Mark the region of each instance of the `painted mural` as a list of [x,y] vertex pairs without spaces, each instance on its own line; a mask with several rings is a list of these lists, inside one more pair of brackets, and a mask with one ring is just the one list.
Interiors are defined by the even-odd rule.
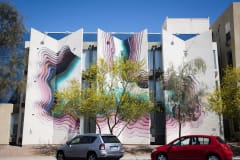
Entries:
[[[215,75],[218,73],[218,69],[213,66],[216,56],[213,56],[213,48],[211,40],[211,33],[206,27],[206,32],[196,34],[192,37],[188,39],[183,39],[179,38],[180,34],[176,36],[171,29],[170,31],[163,29],[163,46],[164,78],[165,87],[164,96],[164,100],[166,115],[166,141],[169,142],[179,136],[179,129],[181,124],[181,135],[196,134],[203,134],[220,135],[221,131],[219,119],[218,115],[207,110],[208,103],[205,96],[214,89],[216,84],[214,82],[219,81],[219,77]],[[186,32],[183,36],[187,35]]]
[[205,105],[203,101],[204,95],[205,97],[205,92],[204,83],[199,81],[198,76],[202,74],[203,75],[205,74],[206,66],[205,62],[201,58],[197,58],[190,61],[184,63],[176,69],[170,67],[165,74],[164,85],[165,83],[165,97],[166,119],[167,127],[171,127],[178,128],[180,121],[183,128],[187,123],[191,127],[195,128],[199,127],[202,123],[205,115]]
[[53,118],[54,128],[57,129],[61,128],[68,131],[68,134],[74,134],[70,132],[79,132],[79,119],[70,115],[63,115],[65,114],[57,115],[52,115],[51,111],[54,101],[54,92],[64,86],[64,82],[66,84],[67,80],[71,79],[72,74],[76,68],[80,63],[80,58],[72,53],[68,46],[63,46],[59,52],[53,54],[48,48],[42,48],[39,53],[41,56],[41,67],[42,65],[41,71],[36,79],[37,84],[38,83],[41,95],[40,94],[39,101],[36,107],[39,118],[43,121]]
[[[148,58],[147,41],[147,31],[145,30],[142,32],[135,34],[128,38],[124,40],[119,39],[111,34],[103,31],[99,29],[98,32],[98,59],[103,58],[108,64],[108,68],[110,69],[115,59],[122,57],[122,58],[134,61],[139,61],[143,60],[145,61],[143,69],[141,72],[141,82],[135,85],[134,89],[128,92],[133,93],[148,93],[148,61],[147,56]],[[138,120],[134,121],[126,125],[126,122],[122,122],[114,131],[114,135],[118,135],[121,141],[126,144],[138,144],[136,143],[145,144],[149,144],[150,129],[150,121],[149,116],[145,116]],[[102,129],[102,133],[108,132],[107,123],[105,117],[97,117],[97,121],[100,125]],[[121,129],[124,128],[124,130]]]
[[[27,106],[25,110],[25,119],[24,138],[27,135],[35,136],[35,139],[24,139],[23,143],[31,143],[35,144],[48,143],[61,143],[66,140],[71,136],[79,132],[79,119],[71,115],[67,115],[61,114],[57,115],[52,113],[52,109],[54,101],[54,91],[67,87],[69,79],[76,78],[81,79],[81,58],[79,53],[74,53],[72,44],[62,43],[67,41],[63,39],[58,41],[52,38],[34,30],[32,33],[32,41],[38,42],[39,37],[44,36],[44,46],[43,42],[36,45],[32,44],[29,57],[28,80],[27,92],[26,99]],[[78,44],[81,45],[81,40]],[[69,36],[68,39],[73,37]],[[80,30],[80,35],[82,33]],[[32,121],[29,119],[34,119]]]
[[[63,143],[74,135],[79,133],[80,124],[80,120],[72,115],[56,114],[52,114],[52,106],[54,102],[54,91],[62,89],[68,86],[68,81],[75,77],[81,82],[82,77],[81,72],[86,59],[82,58],[83,46],[83,30],[81,29],[68,35],[62,39],[58,40],[36,30],[31,29],[31,39],[29,43],[29,58],[27,84],[23,134],[23,145],[28,144],[56,144]],[[163,96],[166,112],[166,143],[177,137],[178,137],[179,117],[181,117],[182,131],[182,135],[187,134],[209,134],[220,135],[219,117],[215,114],[205,110],[206,102],[204,95],[205,91],[209,92],[213,90],[215,86],[215,82],[220,80],[216,74],[219,69],[213,67],[214,61],[213,50],[210,28],[206,28],[206,32],[197,34],[196,36],[186,40],[182,40],[166,28],[162,28],[162,58],[165,84],[172,84],[171,75],[167,71],[172,63],[177,74],[174,76],[179,77],[179,69],[183,64],[183,58],[185,64],[200,57],[206,65],[206,72],[194,75],[185,75],[179,79],[175,79],[175,83],[180,90],[185,92],[179,92],[171,86],[165,86]],[[140,93],[145,93],[149,96],[148,71],[148,49],[147,30],[132,35],[126,39],[120,39],[112,34],[99,29],[97,35],[97,61],[103,58],[107,63],[106,69],[111,69],[114,61],[120,57],[134,61],[145,61],[145,65],[140,73],[141,81],[132,85],[135,86],[127,91],[131,94]],[[128,123],[123,121],[118,127],[114,129],[114,135],[120,135],[119,138],[125,144],[150,144],[150,129],[151,119],[148,114],[140,119]],[[103,133],[109,132],[106,120],[107,119],[98,115],[96,120],[101,127]],[[117,82],[120,86],[116,92],[121,92],[121,84]],[[183,57],[186,51],[188,53],[187,57]],[[182,111],[178,115],[179,107]],[[176,98],[181,96],[181,99]]]

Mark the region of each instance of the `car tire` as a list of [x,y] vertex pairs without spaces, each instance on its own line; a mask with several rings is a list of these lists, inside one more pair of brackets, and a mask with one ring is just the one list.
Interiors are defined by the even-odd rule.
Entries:
[[97,157],[95,153],[92,152],[88,154],[87,159],[88,160],[97,160]]
[[208,155],[207,158],[207,160],[220,160],[218,156],[214,155]]
[[166,154],[162,153],[159,153],[157,156],[157,160],[167,160],[167,158]]
[[60,150],[57,154],[57,160],[65,160],[65,156],[63,152],[61,151]]

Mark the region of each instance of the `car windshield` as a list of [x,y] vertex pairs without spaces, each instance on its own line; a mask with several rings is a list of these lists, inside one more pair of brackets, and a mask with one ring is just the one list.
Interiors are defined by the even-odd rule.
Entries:
[[105,144],[106,143],[120,143],[120,142],[116,136],[102,136],[102,138]]

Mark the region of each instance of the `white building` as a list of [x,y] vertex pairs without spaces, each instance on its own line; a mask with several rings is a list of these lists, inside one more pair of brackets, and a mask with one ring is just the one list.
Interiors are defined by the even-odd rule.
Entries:
[[[198,74],[194,78],[193,94],[204,88],[206,93],[213,91],[219,82],[216,43],[212,42],[212,30],[211,32],[208,18],[196,19],[184,19],[166,18],[162,29],[162,33],[149,33],[146,29],[138,33],[109,33],[105,32],[100,29],[95,33],[86,33],[81,29],[72,33],[43,33],[34,29],[31,30],[30,39],[26,46],[29,50],[29,58],[27,82],[24,119],[24,123],[22,137],[22,145],[35,144],[56,144],[63,143],[77,133],[90,132],[96,132],[96,126],[91,122],[91,129],[84,127],[88,120],[79,119],[70,115],[52,115],[51,111],[54,100],[54,91],[63,88],[67,86],[67,81],[73,77],[78,79],[80,83],[84,83],[82,76],[82,72],[87,69],[90,65],[97,62],[98,58],[102,57],[110,62],[111,58],[106,57],[120,55],[123,51],[128,55],[135,55],[139,58],[134,60],[144,59],[146,62],[145,70],[149,75],[148,88],[135,87],[140,92],[148,92],[150,97],[154,96],[156,100],[156,107],[160,107],[162,110],[140,119],[134,124],[130,124],[119,137],[122,142],[126,144],[164,144],[178,137],[179,125],[173,107],[178,105],[177,102],[172,100],[173,92],[164,89],[160,81],[162,77],[161,73],[164,72],[164,79],[168,79],[167,71],[172,64],[176,69],[183,64],[187,64],[191,60],[198,58],[202,59],[206,65],[206,73]],[[221,121],[217,115],[206,110],[207,101],[204,96],[197,96],[198,103],[191,104],[187,104],[184,111],[185,120],[181,122],[182,131],[182,135],[189,134],[201,134],[222,135]],[[103,131],[108,132],[104,130],[105,121],[102,122]]]
[[[163,63],[164,72],[172,65],[176,68],[189,61],[193,59],[199,58],[203,59],[206,64],[206,72],[203,74],[199,74],[196,78],[195,84],[195,88],[196,92],[202,88],[206,88],[205,90],[207,93],[213,91],[219,82],[218,56],[217,55],[217,46],[215,42],[212,42],[212,32],[210,29],[209,19],[205,18],[194,19],[186,19],[182,18],[178,19],[170,18],[166,18],[165,22],[162,28],[162,41]],[[197,120],[193,120],[184,122],[182,130],[182,135],[189,134],[209,134],[218,135],[223,134],[222,127],[222,120],[220,123],[219,118],[216,114],[208,112],[205,107],[206,107],[207,103],[203,96],[199,98],[200,111]],[[176,128],[179,127],[172,123],[176,123],[170,117],[169,124],[167,119],[166,129],[167,141],[171,140],[176,137]],[[166,93],[165,96],[165,103],[168,98]]]

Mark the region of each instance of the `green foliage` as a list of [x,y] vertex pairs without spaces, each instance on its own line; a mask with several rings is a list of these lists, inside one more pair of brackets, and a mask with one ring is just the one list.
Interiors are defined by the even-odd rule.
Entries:
[[181,136],[181,123],[187,121],[196,121],[199,117],[200,114],[201,116],[201,110],[199,110],[199,109],[201,105],[201,98],[204,94],[204,88],[198,89],[196,89],[197,74],[198,75],[202,73],[205,73],[206,69],[206,65],[204,61],[200,58],[197,58],[182,64],[177,70],[172,66],[168,69],[166,73],[167,77],[164,83],[164,86],[165,90],[168,90],[170,105],[173,105],[174,110],[170,111],[168,116],[169,116],[178,120],[179,124],[179,136]]
[[16,88],[16,91],[21,92],[22,88],[25,86],[23,80],[25,79],[19,79],[20,76],[23,75],[23,71],[25,66],[25,62],[23,50],[20,50],[19,47],[22,41],[23,35],[25,31],[21,16],[19,14],[12,5],[6,2],[0,2],[0,59],[1,57],[0,62],[1,63],[0,68],[0,96],[1,98],[6,96],[10,90],[15,90]]
[[167,71],[167,79],[165,83],[164,82],[164,86],[166,90],[171,90],[173,93],[172,97],[172,101],[184,107],[188,104],[192,103],[194,101],[198,101],[197,97],[201,95],[202,97],[204,90],[199,90],[197,93],[194,88],[196,87],[196,76],[201,73],[205,73],[206,69],[206,65],[204,61],[200,58],[197,58],[185,63],[178,68],[176,71],[172,65]]
[[0,2],[0,46],[11,47],[15,46],[17,44],[22,41],[23,33],[25,32],[25,28],[22,21],[22,18],[16,9],[10,4],[6,2]]
[[227,117],[231,118],[235,118],[239,116],[240,110],[240,68],[236,68],[226,67],[224,71],[224,76],[222,80],[221,84],[219,88],[216,88],[216,90],[208,95],[208,100],[210,105],[208,106],[209,110],[211,110],[219,114],[222,114]]
[[[73,80],[68,88],[56,92],[55,96],[56,98],[56,103],[53,112],[58,114],[61,113],[65,113],[72,114],[79,117],[81,115],[88,117],[102,117],[106,118],[110,134],[113,134],[114,128],[122,122],[126,122],[126,125],[131,122],[135,121],[149,113],[153,107],[152,103],[150,102],[146,93],[137,93],[136,88],[136,83],[140,80],[139,77],[141,69],[143,62],[138,63],[133,61],[125,60],[120,58],[114,62],[112,66],[110,66],[102,59],[100,59],[97,65],[91,66],[88,70],[84,72],[83,77],[88,83],[89,85],[85,87],[81,87],[78,81]],[[97,126],[101,134],[101,129],[98,123]],[[122,128],[123,130],[126,126]]]

